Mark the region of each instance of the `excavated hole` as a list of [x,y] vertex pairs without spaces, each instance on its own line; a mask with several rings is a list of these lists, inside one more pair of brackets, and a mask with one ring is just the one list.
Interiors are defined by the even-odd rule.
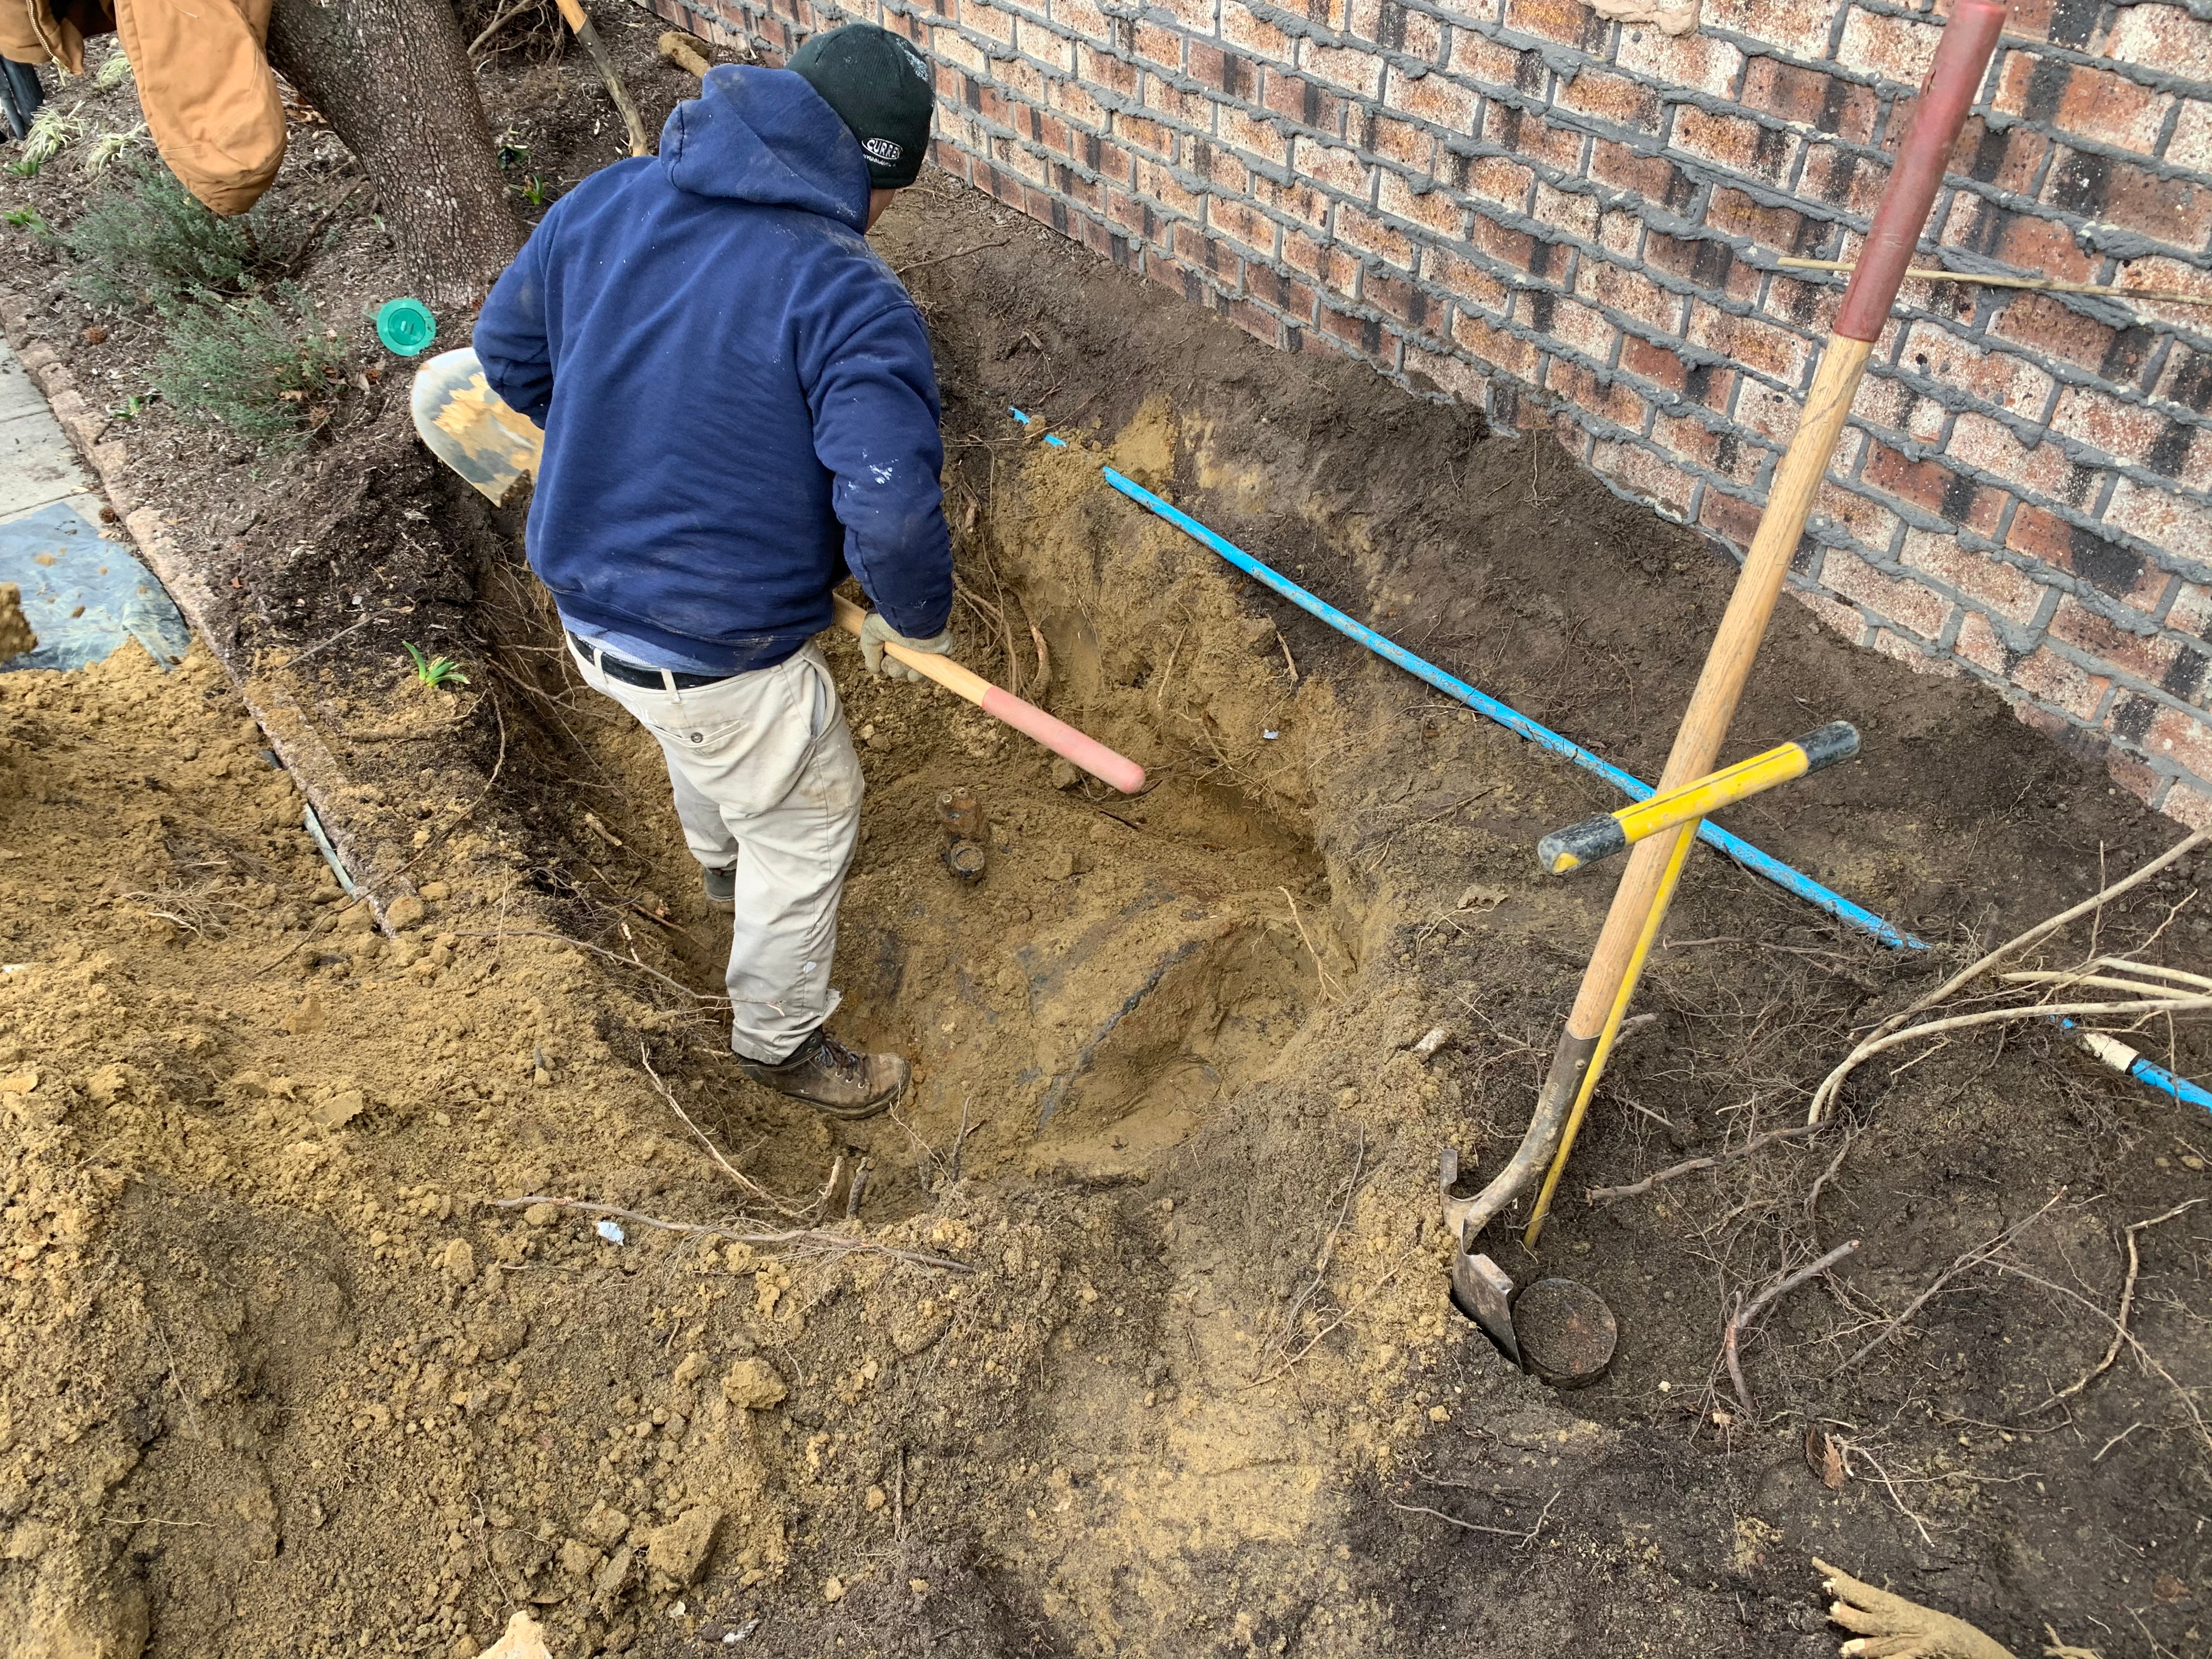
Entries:
[[[897,1049],[915,1060],[916,1085],[893,1119],[836,1133],[872,1161],[866,1213],[887,1219],[922,1201],[954,1157],[963,1176],[1014,1171],[1140,1179],[1196,1130],[1217,1104],[1268,1074],[1324,994],[1338,994],[1355,968],[1333,924],[1330,885],[1307,832],[1299,723],[1272,624],[1243,607],[1233,586],[1162,537],[1132,536],[1126,514],[1096,499],[1095,468],[1038,450],[1013,483],[1002,463],[992,507],[952,490],[963,599],[956,621],[963,658],[990,678],[1037,693],[1039,635],[1050,667],[1042,697],[1052,711],[1146,764],[1150,787],[1133,799],[1081,777],[1019,734],[939,690],[869,679],[844,635],[824,636],[869,777],[864,828],[841,915],[836,1029],[850,1041]],[[610,706],[572,688],[563,722],[584,753],[538,763],[594,783],[542,796],[577,854],[554,885],[586,907],[582,932],[604,934],[702,991],[719,990],[727,932],[699,899],[697,871],[679,839],[658,749]],[[736,1079],[702,1022],[685,1086],[728,1147],[793,1190],[818,1182],[833,1134],[809,1113]],[[965,884],[945,867],[938,798],[955,787],[973,792],[988,822],[987,874]]]

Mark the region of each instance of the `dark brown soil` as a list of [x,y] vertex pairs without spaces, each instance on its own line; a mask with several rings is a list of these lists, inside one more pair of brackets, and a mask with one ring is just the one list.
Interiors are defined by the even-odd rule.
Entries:
[[[638,737],[568,680],[504,513],[440,474],[407,433],[404,368],[355,337],[366,379],[296,458],[242,455],[159,409],[114,430],[233,599],[222,651],[295,684],[361,787],[351,811],[444,883],[445,957],[316,946],[313,866],[274,807],[253,866],[206,861],[228,772],[198,777],[123,866],[82,847],[215,684],[107,668],[8,692],[27,806],[4,807],[10,957],[67,968],[33,977],[0,1070],[41,1073],[4,1137],[42,1242],[9,1322],[6,1607],[112,1632],[146,1607],[153,1655],[473,1651],[522,1603],[548,1620],[559,1653],[1468,1654],[1826,1652],[1814,1553],[2036,1651],[2045,1626],[2107,1655],[2205,1652],[2209,1206],[2141,1232],[2130,1347],[2099,1376],[2129,1259],[2123,1229],[2205,1194],[2212,1125],[2094,1066],[2048,1026],[2014,1025],[1878,1060],[1847,1089],[1838,1127],[1600,1208],[1578,1195],[1792,1123],[1850,1036],[1962,960],[2179,837],[1980,691],[1850,649],[1785,605],[1735,727],[1741,753],[1839,717],[1859,725],[1863,757],[1737,811],[1729,826],[1937,947],[1892,952],[1700,851],[1582,1143],[1537,1261],[1501,1226],[1488,1243],[1517,1279],[1564,1272],[1605,1295],[1622,1334],[1605,1379],[1562,1396],[1511,1370],[1445,1302],[1434,1187],[1440,1145],[1494,1165],[1517,1138],[1613,879],[1537,875],[1534,840],[1617,799],[1284,605],[1097,481],[1105,458],[1358,617],[1633,771],[1656,772],[1731,575],[1694,537],[1612,497],[1540,437],[1504,437],[1342,361],[1281,355],[932,174],[878,234],[927,309],[945,385],[967,659],[1036,690],[1032,620],[1049,648],[1048,706],[1146,763],[1158,787],[1133,802],[1054,777],[1038,752],[960,704],[865,678],[833,641],[872,796],[840,945],[852,1029],[915,1054],[920,1086],[899,1117],[839,1136],[732,1077],[687,986],[712,989],[719,945]],[[489,1201],[537,1190],[701,1221],[741,1203],[630,1057],[641,1048],[750,1176],[839,1215],[856,1160],[872,1163],[853,1238],[959,1257],[970,1276],[884,1258],[598,1243],[572,1216],[534,1227]],[[538,173],[573,177],[619,132],[581,58],[489,77]],[[2190,863],[2104,915],[2099,945],[2196,968],[2207,932]],[[150,321],[91,316],[58,289],[40,325],[82,377],[135,386],[153,347]],[[349,319],[390,280],[374,226],[348,215],[306,285]],[[1860,1252],[1772,1309],[1744,1347],[1747,1410],[1719,1364],[1729,1310],[1777,1274],[1854,1237]],[[992,822],[989,875],[965,888],[942,869],[935,795],[973,787]],[[706,1503],[726,1512],[702,1581],[654,1581],[646,1540]],[[476,684],[448,702],[401,690],[403,637],[462,657]],[[222,920],[131,957],[149,896],[184,886]],[[292,1048],[319,1108],[356,1090],[368,1109],[319,1134],[265,1087]],[[603,16],[653,116],[683,85],[649,61],[650,20]],[[1957,1258],[2034,1216],[2002,1258],[1958,1274],[1897,1339],[1855,1356]],[[302,143],[280,187],[317,212],[347,166]],[[62,223],[82,191],[60,167],[4,190]],[[516,932],[562,934],[673,977],[670,983]],[[773,1409],[742,1405],[756,1359],[788,1382]],[[309,989],[331,1012],[322,1035],[283,1029]],[[1068,451],[1024,440],[1009,404],[1056,424]],[[189,996],[210,1044],[167,1036]],[[2186,1026],[2172,1063],[2212,1071]],[[24,252],[15,283],[59,283]]]

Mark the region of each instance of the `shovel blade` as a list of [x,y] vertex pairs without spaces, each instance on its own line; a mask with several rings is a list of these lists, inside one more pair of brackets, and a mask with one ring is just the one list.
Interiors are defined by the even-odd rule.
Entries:
[[438,458],[495,504],[501,502],[520,478],[536,474],[542,454],[543,433],[533,422],[506,404],[489,386],[475,351],[464,348],[430,357],[418,369],[410,393],[410,409],[418,435]]
[[1510,1278],[1487,1256],[1468,1252],[1462,1243],[1455,1251],[1452,1275],[1452,1298],[1461,1311],[1474,1321],[1493,1343],[1516,1366],[1524,1364],[1511,1316],[1510,1301],[1514,1287]]

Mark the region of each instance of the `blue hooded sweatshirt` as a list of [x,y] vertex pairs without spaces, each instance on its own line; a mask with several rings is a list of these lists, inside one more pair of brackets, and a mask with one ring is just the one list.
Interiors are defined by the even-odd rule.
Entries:
[[493,389],[545,429],[544,453],[527,520],[528,558],[574,632],[647,665],[725,675],[781,663],[832,622],[831,591],[849,570],[899,634],[927,638],[947,626],[952,594],[951,548],[941,509],[939,394],[921,316],[897,278],[864,240],[871,181],[858,140],[804,78],[785,70],[723,65],[667,121],[659,155],[604,167],[555,204],[491,292],[475,329],[474,346]]

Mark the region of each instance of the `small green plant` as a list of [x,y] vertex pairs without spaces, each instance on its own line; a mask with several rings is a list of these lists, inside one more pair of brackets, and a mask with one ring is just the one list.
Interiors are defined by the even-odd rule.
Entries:
[[149,393],[143,395],[131,395],[115,405],[109,406],[104,412],[112,420],[124,421],[134,420],[143,415],[154,401],[158,394]]
[[510,127],[501,133],[497,141],[496,160],[501,169],[510,168],[527,160],[531,151],[530,146],[520,141],[520,135],[514,128]]
[[61,234],[64,246],[78,264],[73,283],[81,296],[96,304],[149,304],[165,314],[197,301],[197,295],[245,294],[268,272],[286,270],[303,251],[306,234],[296,222],[264,206],[232,217],[219,217],[192,197],[168,170],[140,158],[112,169],[116,183]]
[[100,90],[110,90],[133,76],[133,68],[125,50],[118,40],[93,75],[94,86]]
[[140,124],[128,130],[98,134],[85,145],[80,158],[80,167],[88,176],[97,177],[107,171],[116,160],[135,146],[147,133],[146,125]]
[[282,311],[259,294],[230,301],[208,293],[170,309],[166,343],[153,365],[154,392],[182,413],[215,421],[252,443],[275,447],[291,447],[328,422],[345,374],[348,357],[334,331],[323,328],[304,301],[289,289],[279,291],[289,309]]
[[9,170],[23,176],[33,176],[82,133],[84,125],[76,114],[82,106],[82,100],[65,112],[57,104],[47,104],[37,112],[22,143],[21,157],[9,164]]
[[451,659],[443,655],[428,656],[416,643],[403,641],[403,644],[413,665],[416,680],[420,684],[434,689],[471,684],[469,678]]
[[0,212],[0,221],[16,229],[26,230],[42,240],[56,240],[51,228],[36,210],[29,208],[19,208]]
[[519,188],[519,192],[526,203],[534,207],[544,207],[552,200],[557,190],[557,185],[533,173],[528,175]]

